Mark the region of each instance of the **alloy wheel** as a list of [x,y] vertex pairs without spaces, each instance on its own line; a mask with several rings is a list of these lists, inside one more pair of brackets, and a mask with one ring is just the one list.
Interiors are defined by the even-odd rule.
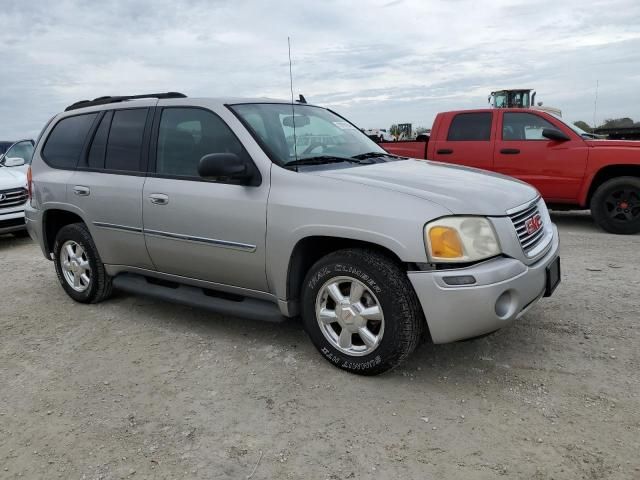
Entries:
[[317,295],[315,309],[316,318],[319,326],[324,336],[334,348],[346,354],[354,356],[362,356],[370,354],[380,345],[384,332],[384,317],[381,305],[374,293],[363,283],[356,279],[344,276],[332,278],[321,287]]
[[91,280],[91,270],[88,258],[85,251],[81,245],[72,240],[68,240],[62,246],[59,260],[63,275],[69,286],[78,292],[83,292],[89,288]]
[[610,218],[616,221],[623,222],[632,222],[640,219],[640,192],[632,188],[625,188],[621,189],[618,189],[610,193],[605,200],[605,208]]

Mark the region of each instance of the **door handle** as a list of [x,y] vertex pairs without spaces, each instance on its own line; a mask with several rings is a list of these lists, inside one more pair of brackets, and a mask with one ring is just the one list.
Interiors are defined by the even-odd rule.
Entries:
[[150,198],[151,203],[158,205],[165,205],[169,203],[169,198],[167,195],[159,193],[154,193],[149,195],[149,200]]
[[453,153],[453,150],[451,149],[438,149],[436,153],[444,155],[451,154]]
[[502,154],[511,154],[511,155],[520,153],[520,150],[515,148],[503,148],[505,149],[501,149],[500,152]]
[[75,195],[82,196],[89,196],[90,194],[90,189],[89,187],[77,185],[73,187],[73,192]]

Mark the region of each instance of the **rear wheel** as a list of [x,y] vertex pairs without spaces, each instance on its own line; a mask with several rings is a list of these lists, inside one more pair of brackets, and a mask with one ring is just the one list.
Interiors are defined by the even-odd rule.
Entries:
[[607,181],[598,187],[591,200],[591,209],[592,215],[597,224],[606,231],[617,234],[632,234],[640,232],[640,177],[619,177]]
[[89,232],[85,225],[80,223],[65,225],[58,233],[54,245],[54,260],[57,276],[65,292],[73,299],[82,303],[97,303],[111,296],[111,277],[108,276]]
[[376,375],[397,366],[415,349],[421,335],[425,322],[415,294],[405,272],[389,258],[370,250],[346,249],[329,254],[318,261],[308,272],[304,284],[302,311],[305,328],[315,346],[326,359],[339,368],[362,375]]

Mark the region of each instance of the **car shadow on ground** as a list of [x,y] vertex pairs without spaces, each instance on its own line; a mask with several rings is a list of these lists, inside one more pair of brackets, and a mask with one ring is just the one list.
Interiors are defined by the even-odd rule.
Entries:
[[33,242],[29,236],[20,237],[16,236],[10,233],[11,234],[0,234],[0,251],[14,247],[19,245],[23,245],[28,244]]
[[557,211],[551,210],[550,213],[552,221],[560,228],[566,229],[569,231],[576,231],[603,234],[607,234],[596,225],[591,216],[589,211]]
[[[149,297],[133,295],[115,290],[114,295],[106,304],[117,305],[116,311],[132,313],[128,318],[140,323],[145,322],[151,317],[156,325],[177,335],[187,332],[199,336],[204,342],[224,338],[228,342],[248,342],[255,349],[267,352],[275,349],[295,355],[298,365],[303,368],[320,368],[324,375],[334,370],[317,351],[306,334],[300,318],[286,319],[281,324],[230,316],[223,316],[209,311],[167,302]],[[478,369],[494,368],[500,357],[508,357],[517,352],[525,357],[531,352],[531,361],[539,356],[536,352],[545,340],[540,337],[519,330],[525,322],[524,330],[528,330],[526,318],[518,322],[490,335],[448,344],[436,345],[427,336],[409,358],[396,369],[378,378],[385,378],[394,383],[404,384],[417,380],[431,385],[441,382],[441,377],[463,372],[479,371]],[[513,341],[523,336],[528,337],[527,352],[522,351],[521,340]],[[464,379],[458,378],[461,383],[476,381],[474,374]],[[335,370],[335,374],[348,376],[352,374]]]

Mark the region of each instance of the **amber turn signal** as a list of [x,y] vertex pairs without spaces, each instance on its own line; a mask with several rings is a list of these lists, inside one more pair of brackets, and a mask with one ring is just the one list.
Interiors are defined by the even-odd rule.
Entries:
[[460,258],[464,256],[464,251],[462,242],[456,229],[444,226],[435,226],[429,229],[429,240],[433,256],[438,258],[451,259]]

